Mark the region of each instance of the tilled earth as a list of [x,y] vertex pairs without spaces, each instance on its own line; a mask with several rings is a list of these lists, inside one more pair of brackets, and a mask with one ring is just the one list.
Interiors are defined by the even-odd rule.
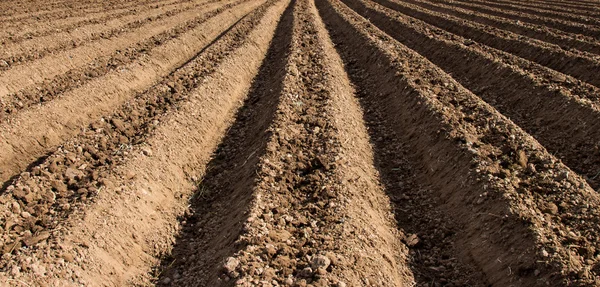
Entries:
[[594,0],[139,0],[119,1],[13,0],[0,2],[0,280],[2,286],[596,286],[600,286],[600,8]]

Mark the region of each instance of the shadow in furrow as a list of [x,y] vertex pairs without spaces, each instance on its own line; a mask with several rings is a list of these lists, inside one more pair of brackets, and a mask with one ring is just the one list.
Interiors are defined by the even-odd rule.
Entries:
[[464,260],[464,251],[458,250],[456,234],[461,233],[460,225],[438,207],[443,204],[433,190],[418,182],[421,177],[415,173],[420,169],[414,166],[415,162],[408,153],[411,147],[404,142],[403,135],[398,134],[398,129],[390,119],[391,115],[403,112],[388,105],[390,98],[394,96],[393,90],[406,88],[392,86],[385,81],[394,75],[386,75],[387,70],[383,69],[375,75],[373,67],[369,68],[371,58],[381,56],[370,54],[371,51],[360,49],[360,41],[354,41],[351,35],[352,28],[336,13],[332,11],[327,1],[315,1],[337,50],[344,62],[347,73],[355,87],[358,98],[363,110],[363,115],[374,150],[374,164],[380,175],[381,181],[393,207],[396,221],[406,235],[404,241],[410,249],[409,266],[414,275],[417,286],[489,286],[484,273],[469,260]]
[[274,118],[282,90],[292,36],[293,12],[294,1],[286,9],[277,27],[266,57],[243,105],[238,112],[235,121],[226,134],[207,167],[205,176],[199,181],[197,190],[190,200],[190,209],[187,215],[180,219],[182,230],[178,236],[171,254],[165,256],[156,271],[158,284],[174,284],[178,286],[202,286],[233,285],[234,280],[226,277],[220,269],[227,258],[242,248],[242,244],[236,242],[247,218],[247,213],[251,202],[259,160],[265,152],[271,133],[268,129]]

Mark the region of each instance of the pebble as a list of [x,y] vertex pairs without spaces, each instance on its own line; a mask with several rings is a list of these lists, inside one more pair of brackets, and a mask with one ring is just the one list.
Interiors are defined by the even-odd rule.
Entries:
[[229,273],[234,272],[237,267],[239,264],[239,260],[233,257],[229,257],[223,266],[224,270]]
[[555,204],[550,202],[550,203],[547,204],[544,209],[543,212],[550,214],[557,214],[558,212],[558,206]]
[[153,154],[151,149],[148,147],[143,147],[142,149],[142,153],[147,156],[152,156],[152,154]]
[[17,202],[12,202],[12,204],[11,208],[12,212],[16,214],[20,214],[21,213],[21,209],[19,203]]
[[68,253],[63,253],[62,256],[63,259],[68,262],[74,262],[74,256],[72,254]]
[[347,286],[346,283],[342,282],[343,281],[338,281],[337,283],[337,287],[346,287]]
[[171,283],[171,279],[168,277],[167,277],[163,279],[162,282],[164,284],[169,284]]
[[327,256],[323,255],[317,255],[313,257],[311,262],[311,266],[313,270],[316,270],[320,268],[326,269],[331,263],[331,261]]
[[410,247],[415,247],[419,245],[420,244],[420,240],[417,234],[413,234],[409,236],[408,236],[406,240],[406,244]]
[[302,277],[311,277],[313,272],[313,269],[311,267],[307,267],[303,269],[302,269],[299,274],[301,278]]

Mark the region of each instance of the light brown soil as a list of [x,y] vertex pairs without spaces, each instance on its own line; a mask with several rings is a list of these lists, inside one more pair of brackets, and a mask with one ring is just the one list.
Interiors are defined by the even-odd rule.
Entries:
[[591,286],[600,286],[600,197],[594,189],[600,189],[600,86],[597,32],[591,1],[536,0],[522,3],[512,0],[135,0],[127,1],[13,0],[0,5],[0,40],[0,178],[0,286]]

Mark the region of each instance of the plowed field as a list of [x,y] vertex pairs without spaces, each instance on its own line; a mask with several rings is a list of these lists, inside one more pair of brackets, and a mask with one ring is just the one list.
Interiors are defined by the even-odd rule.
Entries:
[[592,0],[152,0],[103,1],[93,0],[8,0],[0,4],[0,286],[562,286],[600,286],[600,17],[600,2]]

